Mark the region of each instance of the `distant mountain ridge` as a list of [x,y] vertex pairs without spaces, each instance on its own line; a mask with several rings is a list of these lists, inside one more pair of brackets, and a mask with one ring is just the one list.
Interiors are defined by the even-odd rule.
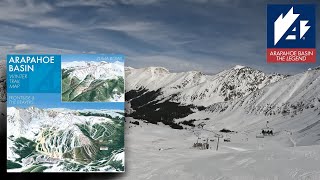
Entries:
[[126,89],[127,92],[133,89],[145,88],[151,91],[154,90],[162,89],[163,96],[167,96],[174,95],[173,101],[185,104],[192,104],[206,106],[218,102],[226,101],[245,96],[256,90],[261,88],[269,84],[285,78],[285,75],[275,74],[266,74],[260,71],[247,67],[242,67],[238,65],[233,68],[221,72],[215,75],[206,75],[200,72],[196,71],[177,73],[170,73],[167,69],[160,67],[153,67],[137,69],[126,69],[126,76],[127,80]]
[[116,101],[124,101],[124,64],[117,61],[113,63],[105,62],[104,61],[100,62],[88,61],[90,62],[80,61],[75,61],[71,62],[62,62],[62,101]]
[[124,70],[124,63],[122,62],[117,61],[112,63],[103,61],[98,62],[94,61],[74,61],[70,62],[62,62],[62,69],[69,70],[73,70],[70,74],[70,76],[74,76],[81,80],[85,79],[88,74],[92,75],[95,79],[103,79],[103,80],[116,78],[119,76],[123,76]]

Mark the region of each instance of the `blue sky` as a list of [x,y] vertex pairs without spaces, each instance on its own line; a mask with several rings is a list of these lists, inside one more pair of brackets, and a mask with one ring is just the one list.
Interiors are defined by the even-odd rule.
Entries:
[[[6,54],[13,53],[43,53],[47,54],[54,53],[124,54],[126,58],[126,65],[137,68],[151,66],[163,66],[174,72],[197,70],[209,74],[216,73],[224,69],[230,68],[238,64],[252,67],[270,73],[275,72],[289,74],[293,74],[304,71],[308,68],[320,65],[319,54],[316,64],[266,64],[266,4],[271,3],[287,3],[293,1],[283,0],[272,0],[268,1],[262,0],[183,0],[178,1],[162,0],[101,0],[89,1],[85,0],[51,1],[27,0],[1,0],[0,5],[0,21],[1,25],[0,32],[0,57],[4,59]],[[320,39],[319,28],[319,17],[317,22],[317,43]],[[298,3],[317,3],[319,0],[305,0]],[[316,13],[318,18],[319,16],[319,6]]]
[[[31,106],[35,106],[39,108],[64,108],[80,110],[83,109],[108,109],[123,110],[124,108],[124,103],[118,102],[102,102],[104,103],[98,102],[61,102],[61,94],[59,93],[47,93],[35,94],[37,93],[29,94],[9,93],[8,96],[20,96],[18,95],[25,96],[33,96],[35,100],[34,101],[34,105]],[[30,106],[31,105],[23,104],[19,105],[13,104],[10,103],[10,98],[8,98],[7,103],[8,107],[14,106],[15,107],[20,107],[25,108]]]

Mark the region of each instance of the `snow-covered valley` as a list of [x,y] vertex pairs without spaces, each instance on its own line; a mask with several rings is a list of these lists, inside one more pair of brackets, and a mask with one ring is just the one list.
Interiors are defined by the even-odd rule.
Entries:
[[[217,138],[213,135],[216,133],[203,130],[190,129],[188,130],[176,130],[162,124],[156,125],[129,118],[127,118],[127,122],[134,121],[138,121],[139,125],[127,123],[126,132],[126,173],[115,176],[115,179],[157,179],[172,179],[191,180],[195,179],[206,180],[289,180],[318,180],[320,177],[320,145],[300,146],[294,146],[289,133],[284,133],[276,137],[256,138],[255,134],[243,132],[239,132],[235,134],[222,133],[223,135],[231,137],[231,142],[225,142],[220,138],[219,149],[220,150],[216,151]],[[205,150],[201,150],[191,147],[197,140],[198,133],[202,141],[208,138],[214,140],[210,144],[210,148]]]
[[[172,73],[163,68],[153,67],[137,69],[127,67],[126,72],[127,127],[126,131],[127,167],[127,173],[121,177],[126,180],[133,176],[137,179],[202,179],[219,180],[224,179],[241,180],[287,180],[320,179],[320,115],[320,69],[316,68],[291,76],[276,74],[267,74],[247,67],[238,66],[214,75],[205,75],[200,72],[193,72]],[[209,149],[200,150],[197,146],[193,147],[196,142],[209,143]],[[221,136],[218,151],[216,151],[217,135]],[[220,132],[223,130],[232,132]],[[266,132],[270,134],[262,134]]]

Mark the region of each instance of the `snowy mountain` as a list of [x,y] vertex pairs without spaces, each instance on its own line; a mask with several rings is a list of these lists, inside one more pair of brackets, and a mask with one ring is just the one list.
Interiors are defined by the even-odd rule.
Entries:
[[161,122],[174,128],[181,129],[188,126],[192,127],[200,125],[209,130],[219,131],[223,128],[255,134],[261,132],[261,128],[265,128],[268,121],[278,134],[290,132],[296,140],[296,144],[301,145],[320,144],[319,132],[320,128],[320,121],[319,117],[320,107],[320,85],[319,81],[320,75],[320,69],[316,68],[293,76],[288,76],[277,74],[266,74],[260,71],[248,67],[240,66],[232,68],[211,76],[196,72],[170,73],[167,69],[154,67],[139,69],[126,69],[127,85],[126,93],[127,101],[127,111],[128,115],[136,119],[143,119],[153,123]]
[[266,74],[260,71],[247,67],[238,66],[221,72],[215,75],[204,75],[203,73],[195,71],[178,73],[170,73],[167,69],[159,67],[153,67],[138,69],[126,69],[126,76],[127,80],[126,85],[126,91],[140,89],[144,89],[148,91],[156,91],[161,89],[162,98],[171,97],[170,100],[185,104],[191,104],[201,106],[207,106],[217,102],[221,102],[243,97],[258,89],[284,78],[285,76],[278,74]]
[[124,64],[118,61],[111,63],[103,61],[99,62],[89,61],[75,61],[71,62],[62,62],[62,91],[63,95],[62,97],[63,101],[116,101],[124,101]]
[[[254,92],[247,96],[237,101],[232,101],[229,108],[226,110],[232,110],[240,107],[244,107],[247,113],[261,114],[261,113],[267,116],[275,115],[280,113],[285,116],[288,115],[295,115],[300,112],[306,109],[318,107],[320,99],[320,88],[319,83],[320,79],[320,69],[314,69],[289,77],[278,82],[272,84]],[[221,111],[221,109],[212,109],[210,110]]]
[[[320,139],[319,135],[320,127],[320,68],[316,68],[287,78],[267,86],[252,93],[251,94],[236,101],[227,102],[211,105],[205,110],[210,116],[213,121],[207,124],[209,126],[219,128],[226,127],[238,130],[252,131],[256,132],[265,126],[267,121],[270,121],[269,125],[275,128],[279,133],[290,132],[294,137],[296,145],[305,145],[320,144]],[[238,120],[240,116],[242,120]]]
[[170,73],[167,69],[159,67],[152,67],[139,69],[129,68],[126,69],[126,87],[127,109],[131,116],[136,118],[147,119],[155,123],[165,121],[164,123],[168,125],[172,125],[173,119],[179,119],[194,113],[196,109],[200,111],[213,104],[223,102],[239,99],[248,95],[253,92],[266,86],[267,85],[285,78],[286,76],[278,74],[266,74],[260,71],[247,67],[238,66],[221,72],[215,75],[204,75],[203,73],[195,71],[178,73]]
[[124,67],[124,63],[122,62],[117,61],[113,63],[111,63],[103,61],[99,62],[93,61],[74,61],[70,62],[62,62],[62,69],[73,71],[69,73],[70,78],[75,77],[82,81],[83,80],[89,75],[90,75],[95,79],[99,79],[103,80],[112,79],[118,78],[119,76],[123,77],[124,75],[124,70],[123,72]]
[[[268,77],[263,79],[260,73],[245,73],[239,77],[235,71],[251,69],[246,67],[238,66],[212,76],[201,75],[198,81],[191,81],[185,85],[190,87],[180,90],[178,99],[169,91],[182,82],[174,81],[184,74],[192,74],[192,72],[186,73],[171,73],[161,68],[127,69],[127,87],[131,85],[126,94],[127,102],[127,119],[127,145],[129,153],[128,169],[135,169],[124,174],[120,179],[130,179],[134,177],[138,179],[226,179],[282,179],[286,180],[307,179],[320,179],[320,169],[318,165],[320,161],[320,82],[320,68],[315,68],[293,76],[273,75],[264,75]],[[196,95],[205,83],[210,87],[208,76],[212,79],[219,79],[218,84],[211,85],[221,87],[224,82],[240,89],[228,88],[226,94],[218,88],[215,96],[206,96],[205,103],[198,103],[197,98],[193,101],[187,101],[180,97],[190,93],[188,89],[193,88]],[[193,147],[195,143],[208,143],[209,148],[204,150]],[[263,130],[273,131],[273,135],[261,135]],[[234,91],[238,92],[233,98],[223,99]],[[251,91],[250,93],[246,93],[242,88]],[[136,78],[129,75],[136,73]],[[268,82],[269,77],[274,80]],[[217,134],[221,138],[218,142]],[[152,171],[149,170],[152,163]]]
[[[7,110],[7,127],[9,130],[7,134],[7,155],[7,160],[14,164],[30,168],[33,170],[39,168],[35,165],[41,164],[41,170],[51,170],[55,168],[52,164],[58,165],[61,171],[73,171],[77,169],[97,171],[117,171],[116,167],[112,167],[109,163],[123,151],[123,133],[124,119],[123,115],[118,113],[120,111],[100,110],[81,110],[59,109],[42,109],[31,107],[25,109],[21,108],[9,107]],[[8,169],[16,169],[12,167]],[[23,169],[25,172],[27,169]]]

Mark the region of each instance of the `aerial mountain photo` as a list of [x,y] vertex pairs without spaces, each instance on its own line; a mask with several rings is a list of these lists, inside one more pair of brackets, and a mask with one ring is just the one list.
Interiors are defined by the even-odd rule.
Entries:
[[77,101],[100,102],[124,102],[124,63],[117,61],[113,62],[99,61],[101,62],[93,61],[70,61],[66,62],[62,62],[62,101]]
[[123,111],[113,110],[97,110],[91,109],[77,110],[61,108],[53,108],[43,109],[35,107],[21,108],[9,107],[7,111],[7,128],[11,130],[7,133],[7,166],[8,172],[105,172],[119,172],[124,171],[124,120]]

